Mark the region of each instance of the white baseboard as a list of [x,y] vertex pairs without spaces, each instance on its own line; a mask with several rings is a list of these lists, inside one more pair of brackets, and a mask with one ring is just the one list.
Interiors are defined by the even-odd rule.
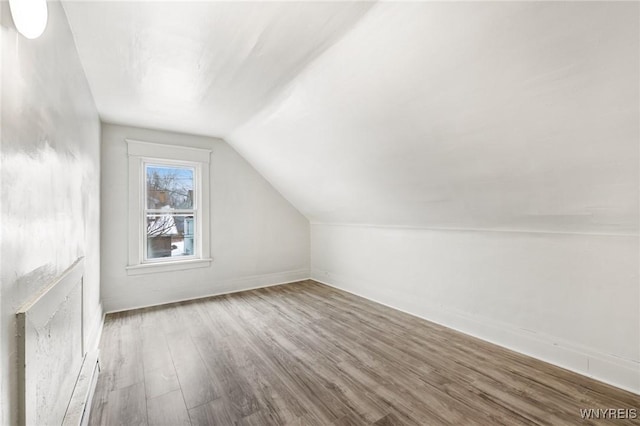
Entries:
[[[415,312],[395,306],[365,294],[360,289],[368,287],[366,282],[356,283],[353,279],[340,277],[333,273],[311,269],[311,279],[318,282],[372,301],[391,308],[452,329],[560,367],[636,394],[640,394],[640,363],[601,353],[554,337],[516,328],[506,324],[442,307],[431,306],[427,304],[421,305],[421,312]],[[329,274],[332,282],[326,281]]]
[[87,353],[84,358],[80,373],[79,373],[74,390],[63,421],[62,426],[84,426],[88,424],[90,414],[91,404],[97,383],[97,378],[100,370],[98,360],[99,354],[99,350],[94,350]]
[[250,289],[290,283],[309,279],[310,274],[310,270],[308,268],[295,270],[249,276],[217,281],[215,286],[220,289],[227,288],[230,290],[220,293],[221,294],[248,290]]
[[293,283],[309,279],[309,269],[298,270],[242,277],[235,279],[223,280],[216,282],[216,287],[217,291],[196,296],[142,305],[120,309],[110,310],[105,313],[108,314],[170,304],[208,298],[211,297],[247,291],[262,288]]

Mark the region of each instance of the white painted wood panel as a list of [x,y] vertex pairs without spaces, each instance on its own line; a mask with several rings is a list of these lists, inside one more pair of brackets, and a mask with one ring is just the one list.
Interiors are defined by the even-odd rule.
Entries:
[[17,312],[19,363],[19,387],[20,391],[19,418],[21,425],[61,425],[76,383],[83,359],[83,324],[82,320],[83,306],[82,284],[84,265],[84,261],[81,257],[57,279],[44,288],[34,299],[28,302]]

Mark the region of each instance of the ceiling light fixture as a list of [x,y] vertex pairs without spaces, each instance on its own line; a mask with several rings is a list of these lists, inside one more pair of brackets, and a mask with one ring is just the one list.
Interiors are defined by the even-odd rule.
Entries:
[[25,37],[29,39],[34,39],[40,36],[44,31],[46,27],[48,18],[47,0],[9,0],[12,18],[18,31]]

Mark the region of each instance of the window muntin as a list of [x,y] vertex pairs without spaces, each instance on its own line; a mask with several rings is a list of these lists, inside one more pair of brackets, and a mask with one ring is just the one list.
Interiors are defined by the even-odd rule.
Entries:
[[142,227],[143,235],[143,262],[159,262],[191,259],[199,257],[198,249],[197,232],[199,224],[198,195],[198,164],[178,164],[152,161],[143,163],[145,180],[144,187],[144,203]]

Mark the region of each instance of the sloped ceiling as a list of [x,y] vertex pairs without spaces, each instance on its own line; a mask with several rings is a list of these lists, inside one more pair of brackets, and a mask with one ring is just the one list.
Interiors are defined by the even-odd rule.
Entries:
[[261,108],[308,63],[338,39],[371,7],[371,3],[327,3],[140,1],[64,1],[63,2],[99,112],[103,120],[123,124],[223,137],[239,124],[247,120]]
[[638,233],[640,109],[639,62],[639,4],[595,2],[486,2],[366,3],[195,3],[178,13],[170,3],[65,4],[102,118],[124,123],[223,136],[311,221],[402,226],[601,233]]

